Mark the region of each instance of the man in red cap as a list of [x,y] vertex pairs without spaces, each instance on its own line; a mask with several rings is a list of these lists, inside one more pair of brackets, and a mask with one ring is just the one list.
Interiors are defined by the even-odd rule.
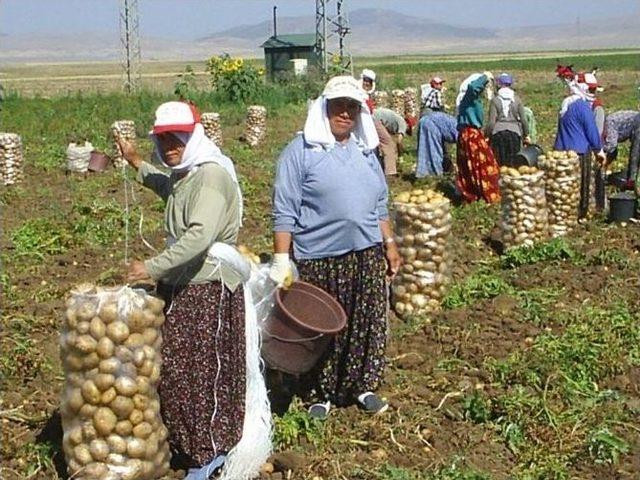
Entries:
[[431,79],[429,84],[422,85],[421,89],[422,105],[422,115],[431,111],[443,111],[447,108],[443,100],[443,84],[445,81],[440,77],[436,76]]

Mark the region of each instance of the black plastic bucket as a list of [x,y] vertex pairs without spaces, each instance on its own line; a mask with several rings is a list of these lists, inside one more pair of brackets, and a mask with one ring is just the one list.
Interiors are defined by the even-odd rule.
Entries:
[[530,144],[522,148],[514,157],[510,165],[505,165],[510,167],[517,168],[523,166],[533,167],[537,167],[538,163],[538,157],[544,154],[543,149],[538,145],[534,144]]
[[609,196],[609,220],[616,222],[625,222],[632,218],[633,218],[636,206],[636,195],[632,192],[621,192]]

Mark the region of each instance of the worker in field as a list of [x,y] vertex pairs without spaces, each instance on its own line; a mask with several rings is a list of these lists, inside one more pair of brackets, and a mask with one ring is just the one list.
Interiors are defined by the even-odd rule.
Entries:
[[626,174],[625,188],[632,189],[634,184],[634,180],[638,174],[640,163],[640,111],[636,110],[625,110],[611,113],[606,118],[604,128],[604,140],[603,149],[607,158],[607,166],[617,160],[619,145],[624,142],[629,141],[630,145],[628,164]]
[[388,322],[387,281],[398,272],[401,261],[389,218],[387,184],[375,152],[379,142],[372,116],[366,104],[367,96],[358,81],[350,76],[338,76],[329,80],[322,93],[309,110],[303,132],[284,149],[278,161],[273,197],[274,239],[274,258],[270,273],[272,279],[281,285],[290,273],[290,248],[301,279],[323,289],[338,300],[347,314],[347,326],[329,345],[329,349],[307,378],[312,387],[305,396],[312,402],[308,412],[312,418],[326,419],[332,406],[346,406],[354,403],[370,414],[383,413],[389,406],[376,392],[383,380]]
[[568,94],[563,101],[559,112],[557,132],[554,148],[556,150],[573,150],[578,154],[580,161],[580,173],[581,177],[580,200],[578,215],[579,219],[583,219],[588,215],[590,196],[591,164],[591,152],[596,152],[597,161],[602,164],[607,160],[602,147],[602,143],[590,103],[593,99],[587,83],[577,78],[567,82]]
[[437,76],[435,76],[431,79],[429,84],[423,84],[421,87],[421,117],[431,112],[441,112],[447,109],[447,105],[445,104],[443,95],[444,93],[444,84],[445,80]]
[[438,176],[448,173],[452,170],[452,163],[445,145],[448,143],[456,143],[458,135],[457,125],[455,117],[443,112],[431,112],[420,119],[418,130],[417,157],[416,168],[415,174],[416,178],[422,178],[426,176]]
[[513,83],[513,76],[507,73],[501,73],[496,80],[498,88],[497,93],[491,101],[489,107],[489,116],[486,131],[488,137],[498,165],[511,165],[516,155],[524,145],[531,143],[529,135],[529,128],[523,103],[512,87]]
[[484,111],[481,96],[484,92],[488,98],[492,98],[492,89],[493,77],[490,72],[472,74],[462,82],[456,102],[458,138],[457,145],[457,174],[456,185],[465,202],[483,200],[488,203],[499,202],[501,198],[499,186],[499,168],[493,153],[483,133],[483,125]]
[[[187,480],[207,479],[222,468],[221,479],[252,478],[270,453],[270,412],[265,385],[260,372],[258,347],[245,340],[258,333],[254,315],[246,315],[243,283],[248,280],[250,267],[234,247],[242,220],[242,197],[234,165],[205,134],[197,112],[191,104],[173,101],[161,104],[156,111],[153,129],[150,136],[155,146],[154,155],[168,169],[167,173],[142,160],[134,143],[120,141],[119,146],[125,159],[137,172],[137,180],[158,194],[165,202],[166,249],[145,261],[133,261],[129,267],[127,277],[130,282],[151,278],[157,282],[157,291],[165,301],[165,321],[162,327],[162,370],[158,389],[163,421],[168,430],[174,462],[189,471]],[[248,375],[248,369],[258,374]]]
[[373,97],[376,87],[376,74],[373,70],[367,69],[363,69],[360,76],[360,85],[367,95],[366,104],[370,112],[374,117],[374,124],[379,140],[378,155],[386,175],[390,176],[397,175],[397,167],[398,159],[403,150],[403,139],[407,132],[407,124],[405,119],[390,109],[377,108]]

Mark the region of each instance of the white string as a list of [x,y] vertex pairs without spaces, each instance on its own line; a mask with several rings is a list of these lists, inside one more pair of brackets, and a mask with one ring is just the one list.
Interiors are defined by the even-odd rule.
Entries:
[[221,277],[220,285],[221,289],[219,305],[218,304],[217,326],[214,344],[216,355],[217,369],[214,381],[214,408],[210,422],[210,437],[213,449],[214,449],[214,458],[218,457],[217,448],[213,434],[213,425],[217,412],[218,405],[217,392],[217,388],[221,367],[218,345],[219,336],[221,325],[221,318],[223,306],[225,287],[224,282]]
[[128,187],[129,181],[127,177],[126,170],[126,164],[123,164],[121,170],[123,177],[124,186],[125,206],[125,240],[124,263],[125,265],[129,265],[128,257],[129,243],[129,200],[128,196],[129,191]]

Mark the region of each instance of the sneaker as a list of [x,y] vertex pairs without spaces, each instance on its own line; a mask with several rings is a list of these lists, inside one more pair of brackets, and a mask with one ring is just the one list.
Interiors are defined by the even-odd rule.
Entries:
[[308,410],[309,416],[313,419],[322,421],[326,420],[330,411],[331,403],[328,401],[324,403],[316,403],[310,406]]
[[389,405],[386,401],[382,399],[372,392],[366,392],[358,396],[358,401],[362,407],[364,411],[373,415],[380,414],[384,412],[388,409]]

